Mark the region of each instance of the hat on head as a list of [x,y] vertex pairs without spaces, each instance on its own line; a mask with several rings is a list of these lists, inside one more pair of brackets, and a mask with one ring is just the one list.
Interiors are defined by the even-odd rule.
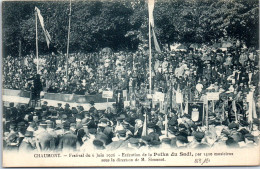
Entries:
[[70,123],[70,127],[76,127],[76,124],[74,123]]
[[228,126],[229,129],[238,129],[239,127],[239,125],[238,124],[233,122],[234,123],[230,123]]
[[70,127],[70,123],[68,121],[64,121],[66,122],[63,122],[63,128],[65,129],[69,129]]
[[245,135],[249,133],[249,131],[247,129],[243,128],[238,131],[243,135]]
[[178,125],[178,121],[174,119],[172,119],[168,121],[168,125],[173,126],[177,126]]
[[91,134],[95,135],[97,133],[97,129],[93,128],[89,128],[88,130],[90,135]]
[[125,115],[124,114],[120,114],[120,115],[117,119],[117,120],[121,120],[125,119]]
[[94,139],[96,140],[93,140],[93,145],[94,145],[98,147],[103,147],[104,146],[104,142],[98,139]]
[[252,134],[248,133],[247,134],[246,133],[244,137],[249,140],[254,141],[254,136]]
[[147,128],[153,128],[153,129],[157,126],[153,123],[148,123],[147,126]]
[[179,128],[187,129],[187,128],[182,122],[180,125],[179,123]]
[[92,99],[90,102],[91,105],[94,105],[95,103]]
[[80,114],[76,114],[76,119],[82,119],[82,115]]
[[178,141],[180,141],[182,143],[188,143],[188,141],[187,137],[180,135],[176,137]]
[[76,118],[74,117],[69,117],[68,120],[70,123],[76,123]]
[[197,141],[201,142],[200,141],[204,138],[205,134],[206,133],[197,131],[195,132],[194,133],[194,137]]
[[139,139],[131,137],[131,138],[128,139],[129,143],[134,144],[136,144],[140,142]]
[[169,144],[171,144],[171,139],[169,138],[163,138],[162,141],[162,143]]
[[67,103],[66,102],[65,107],[69,107],[71,106]]
[[142,136],[142,138],[141,136],[142,140],[149,142],[151,141],[151,138],[148,136]]

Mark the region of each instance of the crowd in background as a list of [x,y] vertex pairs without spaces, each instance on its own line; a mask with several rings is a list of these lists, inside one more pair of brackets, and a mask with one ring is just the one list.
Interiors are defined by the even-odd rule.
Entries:
[[[127,148],[132,149],[160,147],[160,146],[201,148],[217,146],[238,147],[254,146],[258,144],[259,134],[259,65],[259,53],[254,49],[233,43],[233,47],[229,47],[224,50],[205,45],[199,48],[190,48],[180,51],[165,50],[160,53],[153,52],[152,63],[152,93],[160,92],[165,94],[164,104],[165,108],[163,113],[160,105],[147,106],[147,95],[149,91],[149,52],[143,49],[133,52],[122,51],[115,53],[108,51],[84,54],[80,53],[69,54],[67,78],[66,76],[66,55],[60,54],[40,55],[39,60],[39,71],[44,91],[52,93],[72,93],[80,95],[96,94],[108,89],[117,94],[126,90],[132,104],[124,107],[122,98],[118,98],[116,104],[104,111],[98,110],[94,106],[88,110],[83,110],[82,106],[69,108],[69,105],[53,107],[46,104],[38,108],[22,106],[17,109],[13,105],[4,108],[5,130],[5,147],[11,149],[23,149],[24,144],[32,150],[61,150],[66,149],[75,150],[89,150],[85,147],[97,149],[108,149]],[[37,67],[34,55],[29,55],[21,58],[9,56],[3,59],[3,87],[8,89],[31,90],[32,83],[29,79],[36,75]],[[220,92],[220,99],[215,102],[210,102],[207,108],[209,113],[208,128],[200,122],[193,121],[189,114],[183,112],[188,101],[204,101],[206,92]],[[253,119],[249,119],[249,102],[247,98],[249,93],[253,94],[252,98],[256,104],[254,104],[257,113]],[[176,102],[177,92],[182,93],[183,99],[183,106]],[[144,136],[142,131],[146,120],[148,133]]]

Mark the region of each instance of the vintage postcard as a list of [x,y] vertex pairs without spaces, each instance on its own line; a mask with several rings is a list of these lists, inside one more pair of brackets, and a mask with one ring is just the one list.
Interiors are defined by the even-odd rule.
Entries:
[[2,4],[2,109],[2,149],[3,167],[100,167],[183,166],[260,166],[259,144],[260,128],[259,71],[259,2],[255,0],[138,0],[77,0],[55,1],[14,1],[4,0]]

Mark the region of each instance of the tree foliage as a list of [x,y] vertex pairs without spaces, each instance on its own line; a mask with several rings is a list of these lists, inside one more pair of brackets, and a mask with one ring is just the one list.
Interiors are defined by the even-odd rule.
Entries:
[[[249,46],[254,46],[258,47],[258,39],[259,29],[258,25],[259,17],[258,13],[259,9],[257,0],[189,0],[185,1],[181,0],[157,0],[155,4],[154,14],[155,22],[155,29],[160,45],[170,44],[174,42],[189,43],[211,43],[222,40],[227,37],[242,40]],[[105,47],[109,47],[115,50],[136,50],[139,44],[147,43],[148,35],[148,13],[147,2],[144,0],[100,0],[98,1],[72,1],[72,5],[70,47],[70,52],[84,52],[100,50]],[[50,49],[47,48],[43,32],[39,24],[38,26],[39,52],[46,53],[53,51],[57,51],[66,52],[68,31],[69,7],[69,1],[64,1],[60,2],[54,1],[42,2],[44,1],[23,1],[5,1],[3,4],[3,33],[4,55],[10,54],[17,56],[20,40],[22,43],[23,54],[27,54],[31,52],[35,52],[35,5],[40,9],[45,22],[45,26],[52,38]]]

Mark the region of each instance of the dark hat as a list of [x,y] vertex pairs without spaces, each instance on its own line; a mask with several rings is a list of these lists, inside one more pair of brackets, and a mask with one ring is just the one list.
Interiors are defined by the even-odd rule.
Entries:
[[104,142],[98,139],[94,139],[96,140],[93,140],[93,144],[98,147],[103,147],[104,146]]
[[82,119],[82,115],[80,114],[76,114],[76,118],[78,119]]
[[141,136],[142,140],[149,142],[151,141],[151,138],[148,136],[142,136],[142,138]]
[[70,123],[76,123],[76,118],[74,117],[69,117],[68,120]]
[[106,144],[108,140],[108,136],[102,133],[98,133],[95,138],[96,139],[101,140],[101,141],[105,143],[103,144]]
[[253,120],[253,124],[259,125],[260,124],[259,119],[255,118]]
[[48,102],[46,101],[44,101],[43,104],[48,104]]
[[182,143],[188,143],[188,141],[187,137],[180,135],[176,137],[178,141],[180,141]]
[[229,137],[227,141],[226,139],[226,144],[228,147],[232,147],[235,148],[239,147],[238,142],[236,142],[233,138]]
[[77,114],[78,112],[76,108],[72,108],[72,114]]
[[187,129],[187,128],[182,122],[180,125],[179,123],[179,128]]
[[67,121],[66,120],[63,124],[63,128],[67,129],[70,128],[70,123]]
[[90,102],[91,105],[94,105],[95,103],[92,99]]
[[72,126],[76,127],[76,124],[74,123],[70,123],[70,127],[74,127]]
[[120,115],[117,119],[117,120],[121,120],[125,119],[125,115],[124,114],[120,114]]
[[189,114],[185,114],[182,116],[190,119],[191,117],[191,115]]
[[135,144],[139,143],[139,139],[131,137],[132,138],[128,139],[129,143],[134,144]]
[[33,137],[33,132],[31,131],[26,131],[25,135],[23,136],[28,137]]
[[240,120],[241,127],[242,126],[248,126],[250,124],[248,122],[244,120]]
[[229,129],[238,129],[239,127],[240,126],[236,123],[230,123],[228,126]]
[[158,140],[152,140],[150,143],[150,145],[154,146],[159,145],[162,143]]
[[168,125],[173,126],[177,126],[178,125],[178,121],[174,119],[172,119],[168,121]]
[[171,127],[168,128],[170,132],[171,133],[175,135],[177,135],[178,131],[176,128],[171,126]]
[[148,123],[147,126],[147,128],[153,128],[153,129],[157,126],[153,123]]
[[94,134],[93,135],[97,133],[97,129],[93,128],[89,128],[88,130],[90,134]]
[[69,107],[71,106],[67,103],[66,102],[65,107]]
[[169,138],[164,138],[163,137],[162,142],[167,144],[171,144],[171,139]]
[[10,102],[9,105],[11,107],[15,106],[14,105],[14,102]]
[[247,134],[246,133],[244,137],[248,139],[249,140],[254,141],[254,136],[252,134],[248,133]]
[[58,106],[61,106],[63,104],[61,103],[57,103]]
[[205,134],[206,133],[202,132],[196,131],[197,132],[193,132],[195,133],[193,134],[195,139],[198,141],[200,141],[204,138]]
[[238,131],[243,135],[245,135],[249,133],[249,131],[247,129],[243,128],[240,130]]
[[148,135],[151,139],[152,140],[159,140],[157,141],[161,140],[159,138],[159,134],[158,134],[154,132],[153,132]]
[[83,106],[78,106],[78,108],[81,112],[82,111],[84,110]]

